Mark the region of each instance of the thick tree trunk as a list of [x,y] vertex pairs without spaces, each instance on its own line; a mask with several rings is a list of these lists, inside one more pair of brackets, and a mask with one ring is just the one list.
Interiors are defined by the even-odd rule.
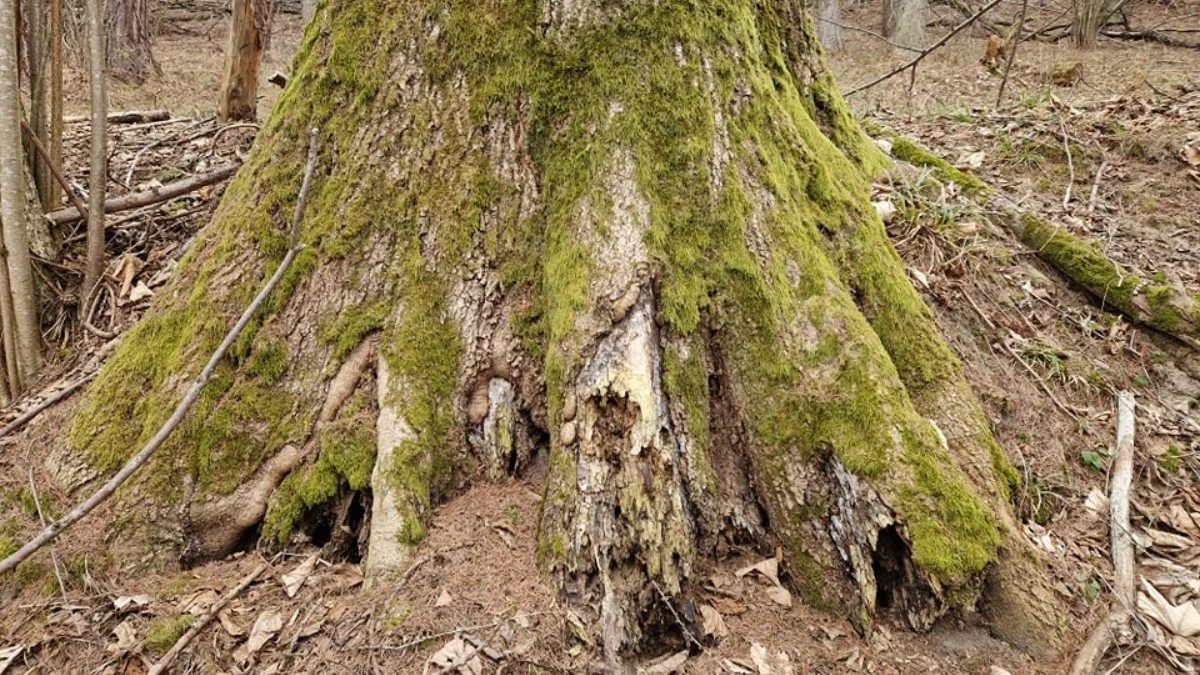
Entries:
[[111,76],[125,83],[141,84],[151,75],[162,74],[152,54],[151,41],[149,0],[105,0],[105,28],[108,42],[107,67]]
[[260,9],[270,0],[233,0],[225,65],[225,75],[220,95],[219,116],[222,121],[240,120],[254,121],[256,117],[258,72],[262,49],[260,26]]
[[909,50],[923,50],[926,45],[926,16],[928,9],[928,0],[883,0],[883,35],[893,43]]
[[869,203],[869,181],[884,161],[844,108],[798,1],[560,2],[427,3],[420,11],[394,0],[332,0],[248,161],[149,315],[129,334],[83,399],[55,464],[64,478],[109,472],[161,423],[229,320],[284,256],[287,215],[299,186],[309,128],[322,130],[322,155],[301,236],[307,247],[181,429],[117,499],[112,553],[127,568],[165,567],[225,555],[257,532],[277,542],[341,517],[334,506],[371,488],[367,573],[378,580],[407,567],[438,502],[467,481],[502,478],[548,460],[538,557],[566,601],[591,622],[610,662],[619,663],[655,629],[678,630],[658,596],[686,594],[705,558],[731,543],[782,551],[786,575],[807,602],[853,618],[865,631],[884,610],[923,630],[952,607],[983,606],[998,633],[1028,648],[1057,646],[1063,611],[1008,510],[1015,478],[951,350],[943,342]]
[[841,31],[840,0],[817,0],[817,13],[815,19],[818,38],[824,49],[829,52],[837,52],[842,50],[843,46]]

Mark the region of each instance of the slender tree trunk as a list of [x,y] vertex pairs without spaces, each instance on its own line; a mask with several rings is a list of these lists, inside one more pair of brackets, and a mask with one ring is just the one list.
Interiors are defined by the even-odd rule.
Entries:
[[306,25],[311,22],[315,14],[316,4],[316,0],[301,0],[301,13],[303,24]]
[[883,0],[883,34],[895,44],[913,50],[923,50],[926,45],[926,16],[928,9],[928,0]]
[[150,75],[162,73],[152,53],[151,41],[149,0],[106,0],[104,4],[107,45],[107,69],[111,76],[125,83],[142,84]]
[[849,114],[823,62],[800,0],[406,2],[401,0],[329,0],[251,157],[146,317],[129,332],[80,402],[62,451],[102,473],[122,466],[136,442],[163,420],[251,289],[273,274],[289,245],[284,227],[299,190],[310,129],[321,129],[321,152],[301,230],[304,250],[181,428],[115,499],[111,554],[123,568],[169,567],[224,556],[258,531],[267,546],[329,525],[331,505],[342,499],[371,500],[365,571],[375,580],[408,567],[438,503],[468,484],[548,465],[538,541],[540,567],[590,629],[614,671],[655,632],[680,630],[662,602],[696,589],[713,552],[735,546],[781,553],[785,576],[806,602],[851,618],[866,633],[883,611],[922,631],[951,609],[982,607],[995,632],[1031,651],[1059,646],[1065,611],[1008,508],[1017,479],[932,315],[912,286],[868,198],[883,159]]
[[1075,0],[1075,18],[1072,28],[1072,38],[1075,46],[1082,49],[1091,49],[1095,47],[1100,33],[1108,21],[1123,3],[1119,0]]
[[222,121],[239,120],[252,121],[256,119],[258,71],[262,47],[259,20],[259,3],[263,0],[233,0],[225,67],[225,74],[220,97],[219,116]]
[[16,19],[17,13],[15,0],[0,0],[0,140],[0,215],[3,237],[5,272],[0,278],[0,310],[3,314],[3,328],[7,349],[10,390],[17,392],[38,373],[41,363],[41,337],[31,263],[26,215],[27,201],[26,168],[23,157],[20,126],[18,56]]
[[841,30],[840,0],[818,0],[817,7],[816,27],[819,41],[827,52],[838,52],[842,50],[843,46]]
[[[46,6],[44,0],[30,0],[28,4],[28,43],[27,48],[30,96],[29,123],[35,137],[46,146],[49,139],[49,122],[47,88],[49,82],[48,43],[48,31],[46,21]],[[43,207],[47,209],[51,208],[51,189],[53,178],[48,168],[39,156],[33,152],[30,144],[26,143],[26,156],[30,163],[38,197]]]
[[103,22],[103,0],[86,0],[90,61],[91,131],[89,193],[87,234],[87,255],[84,278],[79,297],[79,310],[81,318],[86,316],[87,306],[103,271],[105,254],[105,229],[104,206],[107,189],[107,130],[106,35]]
[[278,0],[256,0],[260,9],[256,13],[256,18],[260,39],[261,51],[265,53],[270,51],[271,47],[272,33],[273,24],[278,8],[279,3]]
[[[63,0],[49,0],[48,53],[50,68],[49,80],[50,84],[49,101],[48,148],[51,162],[61,170],[63,166],[62,161],[63,109],[63,71],[64,29]],[[61,186],[55,181],[51,179],[47,193],[47,198],[43,205],[48,212],[60,207],[64,196]]]

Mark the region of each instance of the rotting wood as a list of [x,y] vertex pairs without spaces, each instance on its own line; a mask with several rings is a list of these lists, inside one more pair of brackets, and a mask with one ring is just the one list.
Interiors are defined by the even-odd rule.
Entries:
[[201,617],[181,636],[167,653],[148,671],[148,675],[161,675],[192,641],[224,608],[231,600],[247,588],[267,569],[267,565],[260,563],[251,573],[246,576],[232,589],[211,606],[208,611]]
[[[124,211],[165,201],[178,197],[219,182],[233,175],[239,169],[239,165],[234,164],[221,167],[212,171],[172,182],[159,187],[110,199],[104,203],[105,214]],[[45,217],[54,225],[62,225],[80,219],[81,215],[76,206],[49,212]]]
[[1135,578],[1135,555],[1129,520],[1130,491],[1132,479],[1135,432],[1135,397],[1130,391],[1120,391],[1118,395],[1118,413],[1115,454],[1109,495],[1111,551],[1114,568],[1114,606],[1108,615],[1097,624],[1072,664],[1071,675],[1092,675],[1096,673],[1108,648],[1114,644],[1128,644],[1134,636],[1130,625],[1136,601]]
[[105,501],[131,476],[142,467],[177,427],[194,404],[216,368],[266,299],[279,283],[303,247],[299,242],[299,227],[302,213],[306,201],[317,156],[317,129],[312,129],[308,159],[291,230],[289,250],[271,278],[247,308],[214,352],[188,392],[176,407],[171,416],[137,454],[133,457],[93,495],[76,506],[61,519],[53,523],[15,552],[0,562],[0,574],[14,568]]

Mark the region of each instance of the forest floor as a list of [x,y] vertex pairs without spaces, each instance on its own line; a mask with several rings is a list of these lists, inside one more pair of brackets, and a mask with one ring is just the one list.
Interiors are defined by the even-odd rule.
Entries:
[[[1001,443],[1023,477],[1018,516],[1072,610],[1080,644],[1111,601],[1106,475],[1114,442],[1115,391],[1132,390],[1138,401],[1133,524],[1143,599],[1135,642],[1112,650],[1101,672],[1194,672],[1200,661],[1200,409],[1200,354],[1178,341],[1105,312],[1103,301],[1078,291],[995,223],[994,209],[926,171],[900,163],[876,184],[875,199],[897,207],[888,230],[945,335],[959,352]],[[415,563],[400,583],[365,590],[358,566],[309,541],[280,552],[248,552],[172,575],[128,579],[113,575],[103,558],[100,528],[77,527],[56,544],[56,559],[25,566],[0,587],[0,672],[143,673],[220,597],[260,565],[268,566],[179,657],[176,672],[424,672],[430,660],[459,658],[462,672],[587,672],[597,653],[589,636],[535,572],[536,526],[541,485],[516,479],[502,484],[480,484],[439,507]],[[995,103],[1000,78],[983,65],[985,34],[968,30],[922,62],[910,93],[907,73],[849,99],[857,112],[876,125],[916,141],[986,182],[1014,203],[1100,245],[1105,254],[1142,276],[1200,289],[1200,50],[1113,39],[1085,54],[1060,42],[1022,42],[1002,105]],[[679,637],[664,639],[659,657],[647,659],[646,673],[1065,673],[1065,663],[1039,664],[994,638],[973,615],[950,615],[927,634],[914,634],[886,614],[869,635],[780,594],[767,574],[745,569],[763,561],[754,551],[736,551],[696,577],[690,603],[670,610],[702,619],[704,648],[690,655]],[[252,128],[220,132],[210,117],[219,83],[224,37],[199,22],[158,38],[155,48],[164,75],[140,87],[115,87],[112,109],[168,108],[174,121],[112,128],[114,191],[137,190],[236,161],[252,141]],[[111,338],[136,321],[154,293],[220,196],[220,186],[112,219],[110,286],[78,355],[48,368],[47,392],[91,370]],[[69,400],[43,414],[31,428],[0,441],[0,548],[21,540],[37,528],[36,492],[52,518],[73,501],[44,471],[37,440],[65,424],[75,403]],[[846,91],[909,58],[867,34],[845,29],[846,50],[828,59]],[[1197,28],[1196,11],[1183,3],[1136,7],[1133,25]],[[285,66],[301,37],[295,17],[283,16],[262,78]],[[76,125],[67,141],[68,175],[86,185],[86,125]],[[44,268],[44,277],[63,297],[62,317],[73,311],[66,288],[78,269],[70,252],[62,269]],[[846,24],[875,31],[878,8],[868,4],[844,13]],[[1050,82],[1054,65],[1079,61],[1082,77],[1064,88]],[[263,82],[259,116],[265,119],[278,90]],[[1054,7],[1038,4],[1033,25],[1053,24]],[[36,402],[35,396],[0,414],[9,420]],[[71,112],[85,112],[86,97],[71,97]],[[998,14],[1012,15],[1020,6],[1008,1]]]

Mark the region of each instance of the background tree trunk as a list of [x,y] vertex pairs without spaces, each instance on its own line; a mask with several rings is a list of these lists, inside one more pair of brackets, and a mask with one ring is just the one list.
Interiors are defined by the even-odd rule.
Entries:
[[151,42],[149,0],[106,0],[104,21],[107,38],[107,68],[111,76],[125,83],[142,84],[150,75],[161,73],[152,53]]
[[260,0],[233,0],[224,76],[219,107],[219,118],[223,121],[239,120],[254,121],[256,117],[258,72],[262,48],[260,25]]
[[923,50],[926,45],[926,16],[928,9],[928,0],[883,0],[883,35],[896,44],[912,50]]
[[1119,0],[1075,0],[1075,17],[1072,27],[1072,39],[1075,46],[1082,49],[1091,49],[1095,47],[1100,33],[1111,17],[1124,3]]
[[10,391],[15,396],[27,382],[35,377],[41,365],[41,337],[31,263],[26,214],[27,203],[26,166],[23,159],[22,144],[17,36],[17,10],[15,0],[0,0],[0,139],[5,139],[0,145],[0,223],[2,227],[5,264],[0,277],[0,329],[4,332],[5,356]]
[[[47,148],[49,141],[49,118],[47,88],[50,81],[49,47],[46,4],[43,0],[31,0],[28,4],[28,42],[27,47],[30,97],[29,125],[37,139]],[[54,182],[52,175],[42,159],[34,152],[31,143],[25,142],[25,155],[30,163],[37,193],[43,207],[50,208],[51,188]]]
[[[49,0],[48,51],[49,69],[49,112],[47,146],[51,160],[57,168],[62,169],[63,102],[64,15],[63,10],[64,0]],[[46,210],[52,210],[60,207],[64,196],[61,186],[54,180],[50,180],[46,199],[43,205]]]
[[316,0],[301,0],[301,14],[303,23],[306,25],[311,22],[315,14]]
[[78,308],[81,319],[86,317],[88,302],[103,270],[105,250],[105,230],[104,207],[107,191],[107,125],[106,34],[103,23],[103,0],[86,0],[88,30],[91,115],[90,169],[87,234],[87,254],[84,279],[81,289]]
[[321,154],[300,236],[306,247],[177,434],[116,499],[112,554],[126,568],[165,567],[227,555],[255,532],[275,543],[341,522],[334,505],[371,495],[366,571],[374,580],[406,568],[437,503],[462,485],[548,465],[539,536],[539,562],[562,596],[591,626],[614,666],[657,630],[679,630],[658,596],[685,594],[710,554],[731,545],[781,553],[785,576],[807,602],[852,618],[864,632],[885,608],[922,631],[953,607],[974,607],[982,591],[996,632],[1024,647],[1054,649],[1062,630],[1062,608],[1009,511],[1007,499],[1017,480],[931,314],[910,284],[869,199],[869,185],[884,160],[845,108],[797,0],[678,2],[405,3],[394,0],[332,0],[243,169],[146,318],[131,331],[81,401],[60,456],[97,474],[113,470],[166,416],[226,325],[287,250],[286,221],[299,188],[309,128],[322,130]]
[[815,20],[818,38],[825,51],[834,52],[842,51],[843,46],[841,31],[840,0],[817,0],[817,14]]

